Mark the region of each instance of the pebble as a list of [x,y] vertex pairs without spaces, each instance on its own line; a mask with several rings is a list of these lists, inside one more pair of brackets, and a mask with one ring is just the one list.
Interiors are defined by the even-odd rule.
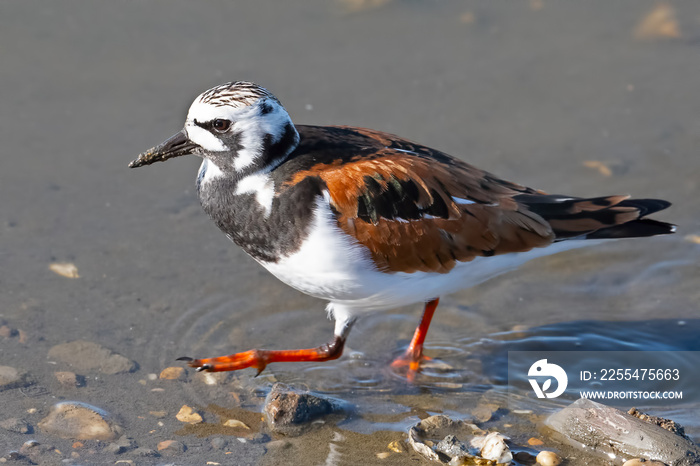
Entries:
[[0,422],[0,427],[8,431],[24,434],[31,434],[33,431],[33,427],[25,421],[21,419],[17,418],[10,418]]
[[9,461],[13,466],[28,465],[34,465],[38,463],[25,456],[16,451],[9,451],[6,457],[0,457],[0,463],[6,463]]
[[49,350],[48,355],[48,359],[59,361],[70,365],[80,371],[98,370],[105,374],[115,374],[131,372],[137,369],[136,363],[121,355],[117,354],[106,348],[96,343],[82,340],[78,340],[72,342],[56,345]]
[[17,335],[18,332],[7,325],[0,325],[0,337],[7,338],[13,337],[13,336]]
[[216,437],[212,439],[211,439],[210,443],[212,447],[218,450],[222,450],[225,449],[228,444],[227,440],[221,437]]
[[195,372],[194,379],[195,383],[201,383],[205,385],[213,386],[218,385],[223,385],[229,382],[232,376],[229,372],[206,372],[202,371],[200,372]]
[[377,453],[376,455],[378,459],[384,459],[388,458],[391,454],[390,452],[379,452],[381,453]]
[[113,422],[110,415],[106,411],[82,402],[68,401],[56,404],[52,407],[48,415],[39,422],[39,428],[46,433],[63,438],[83,440],[113,440],[121,433],[122,428]]
[[545,443],[541,440],[537,438],[531,437],[533,438],[528,439],[527,443],[531,446],[540,446],[544,444]]
[[106,446],[104,450],[110,453],[115,454],[120,454],[126,451],[135,447],[135,442],[131,439],[125,436],[123,436]]
[[184,452],[186,449],[185,443],[175,440],[166,440],[158,443],[157,448],[159,452],[164,455],[169,456],[174,456]]
[[7,366],[0,366],[0,391],[7,389],[20,388],[31,384],[28,374],[13,367]]
[[76,373],[68,371],[58,371],[53,373],[55,377],[59,383],[63,388],[74,388],[79,387],[84,385],[84,379],[82,376],[78,376]]
[[26,457],[33,462],[29,464],[51,464],[55,460],[55,456],[58,451],[54,446],[41,444],[34,440],[29,440],[23,444],[18,453],[21,457]]
[[246,424],[239,420],[233,419],[229,419],[222,424],[226,427],[237,428],[241,428],[245,429],[250,430],[250,427],[246,425]]
[[561,457],[557,454],[551,451],[546,451],[546,450],[539,453],[536,458],[537,464],[544,466],[559,466],[562,462]]
[[480,405],[475,408],[472,412],[472,414],[476,420],[483,423],[489,421],[493,416],[493,410],[488,406],[484,405]]
[[393,452],[398,453],[402,453],[408,451],[406,446],[404,442],[402,441],[393,441],[388,444],[387,448]]
[[134,455],[142,457],[157,457],[161,455],[156,451],[155,450],[143,447],[139,447],[141,448],[136,448],[133,452]]
[[62,276],[66,278],[80,278],[77,266],[72,263],[65,262],[61,263],[53,263],[49,264],[49,269],[58,275]]
[[184,404],[176,415],[176,419],[182,422],[192,424],[197,424],[203,422],[202,416],[198,413],[191,407]]
[[115,443],[109,443],[104,449],[104,451],[111,454],[115,454],[115,455],[123,453],[127,450],[126,447],[119,445]]
[[660,461],[650,460],[646,460],[643,458],[636,458],[626,461],[622,466],[667,466],[666,464]]
[[186,377],[186,370],[182,367],[172,366],[166,368],[162,370],[159,376],[160,379],[173,380],[184,380]]

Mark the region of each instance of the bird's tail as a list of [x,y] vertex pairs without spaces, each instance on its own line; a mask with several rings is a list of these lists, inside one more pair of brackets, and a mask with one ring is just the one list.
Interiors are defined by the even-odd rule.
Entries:
[[544,218],[551,226],[557,241],[569,239],[602,239],[644,237],[675,233],[676,225],[643,217],[665,209],[671,205],[669,201],[654,199],[631,199],[627,196],[619,195],[585,199],[556,195],[525,194],[517,196],[518,201],[528,206],[530,210]]

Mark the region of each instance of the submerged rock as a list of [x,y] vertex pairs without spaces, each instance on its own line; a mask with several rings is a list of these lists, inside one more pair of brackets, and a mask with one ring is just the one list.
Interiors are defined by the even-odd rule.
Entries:
[[114,374],[130,372],[136,370],[137,366],[135,362],[100,345],[92,342],[81,340],[77,340],[72,342],[56,345],[49,350],[48,354],[48,358],[66,363],[80,371],[88,371],[96,369],[105,374]]
[[59,384],[64,388],[74,388],[83,386],[85,383],[85,378],[74,373],[69,371],[55,371],[54,375]]
[[306,392],[299,391],[280,383],[276,383],[268,395],[263,410],[266,423],[271,431],[287,435],[298,435],[308,429],[313,422],[324,416],[335,413],[340,413],[344,410],[340,402],[328,399]]
[[184,443],[176,440],[166,440],[158,443],[157,448],[159,452],[163,455],[168,456],[175,456],[186,451],[186,447]]
[[33,427],[23,419],[15,418],[10,418],[0,422],[0,427],[8,431],[25,434],[31,434],[33,431]]
[[579,399],[567,407],[550,416],[545,423],[548,427],[558,433],[573,446],[579,448],[583,445],[593,451],[609,457],[613,455],[621,458],[641,457],[659,461],[676,466],[688,466],[700,464],[700,448],[685,437],[666,430],[653,423],[643,421],[634,416],[611,407],[585,399]]
[[82,440],[113,440],[122,432],[122,428],[114,423],[109,413],[101,409],[82,402],[68,401],[54,405],[47,416],[39,422],[39,428],[46,433],[62,438]]
[[0,366],[0,391],[7,389],[18,388],[24,387],[32,383],[27,373],[10,366]]

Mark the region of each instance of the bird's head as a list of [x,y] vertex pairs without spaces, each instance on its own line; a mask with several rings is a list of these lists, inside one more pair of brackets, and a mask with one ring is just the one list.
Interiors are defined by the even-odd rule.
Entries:
[[221,85],[208,90],[197,97],[190,107],[184,128],[166,141],[141,154],[128,166],[134,168],[179,156],[193,154],[204,158],[218,167],[222,172],[235,174],[240,177],[246,174],[273,168],[285,158],[298,144],[299,136],[287,112],[277,98],[268,91],[254,83],[239,81]]

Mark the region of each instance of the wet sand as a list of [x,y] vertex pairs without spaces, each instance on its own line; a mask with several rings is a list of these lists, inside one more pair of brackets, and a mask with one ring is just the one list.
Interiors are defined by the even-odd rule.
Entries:
[[[330,1],[230,3],[163,1],[144,2],[5,2],[0,17],[0,119],[1,161],[0,323],[9,329],[0,339],[1,364],[27,371],[28,379],[21,387],[0,391],[3,407],[0,419],[22,418],[35,428],[53,404],[64,399],[86,402],[110,412],[139,447],[153,449],[163,440],[176,439],[188,447],[174,458],[182,464],[276,464],[280,457],[293,464],[358,463],[402,464],[417,456],[405,452],[377,458],[391,441],[404,439],[407,427],[429,413],[446,412],[465,417],[503,383],[489,366],[514,338],[502,336],[517,327],[539,342],[562,334],[595,346],[597,341],[581,321],[590,321],[622,349],[631,337],[637,349],[699,350],[690,338],[678,338],[677,321],[690,336],[698,333],[700,247],[691,235],[700,235],[700,102],[697,91],[700,4],[676,3],[676,16],[641,27],[657,5],[656,1],[593,2]],[[416,386],[408,386],[385,367],[406,344],[420,316],[418,306],[377,314],[357,323],[342,359],[326,364],[274,364],[256,379],[252,370],[230,375],[225,384],[207,385],[188,370],[184,380],[152,380],[180,356],[212,356],[257,347],[305,347],[326,341],[333,332],[322,303],[283,286],[225,238],[199,208],[193,186],[199,159],[180,159],[137,170],[126,168],[135,155],[180,130],[191,99],[214,84],[241,79],[254,80],[277,94],[298,124],[350,124],[392,132],[450,153],[507,179],[552,192],[583,196],[621,194],[668,199],[674,206],[654,217],[679,224],[679,234],[667,237],[615,242],[544,258],[476,288],[443,298],[427,341],[427,352],[453,369],[429,371]],[[257,420],[262,400],[274,381],[297,384],[353,402],[358,409],[347,421],[271,447],[260,426],[248,432],[229,432],[220,426],[228,415]],[[85,465],[131,458],[138,464],[163,463],[167,458],[105,453],[105,442],[87,441],[82,447],[40,431],[26,434],[0,429],[0,457],[31,439],[58,448],[51,461],[72,457]],[[48,357],[51,347],[80,339],[96,343],[138,364],[134,372],[107,374],[97,369],[82,370]],[[537,433],[538,417],[523,419],[511,414],[488,425],[522,440]],[[683,423],[692,439],[700,440],[699,402],[657,413]],[[186,428],[174,415],[187,403],[204,414],[205,424]],[[72,371],[85,378],[82,387],[60,386],[55,371]],[[80,278],[66,278],[49,269],[50,263],[74,263]],[[218,435],[228,443],[218,450],[209,443]],[[643,330],[629,334],[622,322]],[[554,324],[553,334],[540,329]]]

